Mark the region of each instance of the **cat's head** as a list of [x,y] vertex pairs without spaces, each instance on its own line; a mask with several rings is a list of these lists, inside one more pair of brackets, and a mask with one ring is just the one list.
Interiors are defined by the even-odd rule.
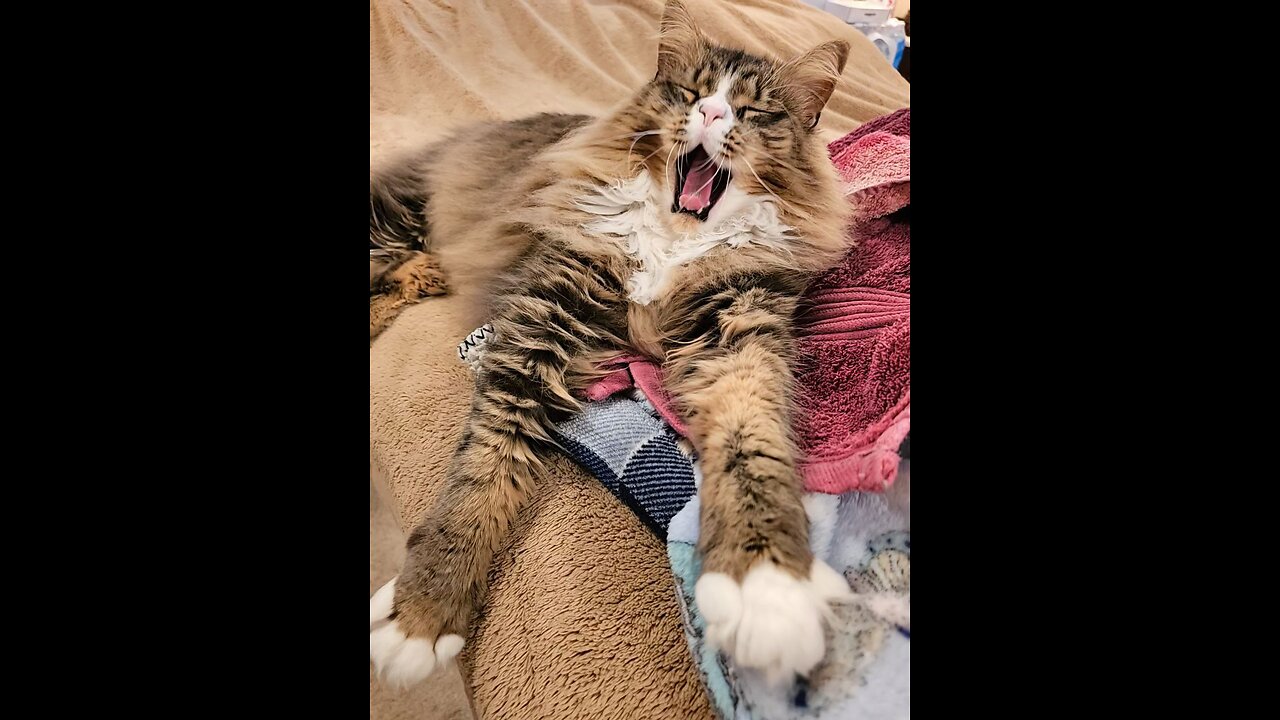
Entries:
[[843,41],[827,42],[790,61],[771,60],[714,44],[696,26],[680,0],[668,0],[661,22],[657,73],[618,117],[631,134],[630,144],[669,199],[671,212],[704,222],[724,219],[760,197],[775,199],[781,214],[804,213],[804,193],[825,190],[818,185],[831,177],[825,147],[815,129],[822,110],[829,99],[846,62],[850,46]]

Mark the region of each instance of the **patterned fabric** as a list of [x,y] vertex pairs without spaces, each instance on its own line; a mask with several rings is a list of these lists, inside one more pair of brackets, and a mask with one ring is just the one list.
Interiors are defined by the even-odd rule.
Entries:
[[621,396],[586,404],[580,414],[557,426],[556,434],[564,449],[640,517],[658,537],[665,537],[670,521],[696,491],[691,460],[678,449],[676,435],[638,390],[635,399]]
[[807,493],[804,502],[810,522],[811,550],[832,567],[842,572],[858,596],[856,603],[835,606],[826,657],[806,681],[787,688],[773,688],[757,673],[734,667],[704,641],[705,623],[696,606],[693,590],[701,568],[696,549],[699,524],[699,500],[696,493],[670,524],[667,537],[668,554],[682,605],[686,638],[721,720],[906,719],[910,714],[910,536],[909,501],[903,502],[904,492],[909,494],[909,461],[902,464],[898,490],[890,494],[854,492],[838,495]]
[[481,348],[494,333],[494,328],[489,324],[485,324],[468,335],[459,345],[457,349],[460,360],[469,365],[474,371],[478,371]]

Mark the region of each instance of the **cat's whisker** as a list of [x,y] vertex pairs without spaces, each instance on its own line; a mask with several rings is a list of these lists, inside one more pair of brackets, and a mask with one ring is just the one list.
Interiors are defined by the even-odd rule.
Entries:
[[[630,160],[636,144],[645,137],[656,135],[661,135],[666,132],[658,128],[653,130],[636,133],[637,137],[633,140],[627,152],[626,159]],[[628,175],[634,172],[635,166],[633,165],[628,167]],[[661,150],[660,145],[658,149],[654,151],[655,153]],[[649,159],[646,156],[645,160]]]
[[606,147],[616,141],[631,138],[632,142],[628,150],[628,156],[634,148],[635,144],[646,137],[666,134],[667,131],[660,128],[654,128],[620,135],[592,138],[591,143],[597,145]]
[[763,147],[757,147],[753,150],[773,162],[793,169],[795,166],[788,161],[778,157],[767,149]]
[[[672,173],[672,183],[667,187],[674,188],[675,186],[675,169],[672,165],[671,160],[672,155],[677,148],[685,144],[682,142],[678,142],[674,144],[668,154],[666,161],[666,168],[664,171],[664,182],[665,180],[666,170],[670,170]],[[685,151],[681,150],[681,155],[683,155]]]
[[597,138],[600,141],[608,141],[636,137],[643,137],[648,135],[663,134],[668,131],[658,128],[613,136]]
[[785,160],[781,159],[764,149],[760,148],[756,150],[776,164],[798,173],[803,173],[807,171]]
[[660,147],[654,151],[641,160],[640,163],[642,164],[655,155],[661,151],[661,147]]
[[666,131],[658,130],[642,133],[631,136],[623,136],[623,138],[628,137],[634,137],[631,146],[633,149],[635,144],[647,137],[660,135],[664,135]]
[[783,200],[775,193],[767,185],[760,177],[748,159],[744,155],[742,158],[751,172],[755,177],[762,188],[772,196],[780,203],[794,213],[808,218],[808,214],[798,211],[789,203]]

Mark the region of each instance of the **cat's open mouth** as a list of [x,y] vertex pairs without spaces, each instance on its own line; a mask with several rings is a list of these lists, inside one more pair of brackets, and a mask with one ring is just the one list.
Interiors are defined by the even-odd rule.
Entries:
[[676,165],[676,184],[672,212],[684,212],[704,221],[729,184],[731,173],[728,167],[722,168],[711,159],[700,144],[691,151],[678,159]]

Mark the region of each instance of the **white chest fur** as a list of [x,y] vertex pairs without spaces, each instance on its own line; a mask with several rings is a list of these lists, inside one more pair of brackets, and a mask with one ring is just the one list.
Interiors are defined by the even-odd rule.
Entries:
[[638,263],[628,283],[629,299],[637,304],[646,305],[661,297],[669,288],[680,269],[720,245],[737,248],[754,242],[786,253],[792,229],[781,222],[772,201],[745,194],[731,183],[698,232],[684,233],[671,229],[665,221],[669,215],[670,198],[662,198],[660,190],[651,181],[646,170],[636,177],[598,190],[578,200],[578,208],[597,217],[583,224],[583,229],[597,236],[616,239]]

